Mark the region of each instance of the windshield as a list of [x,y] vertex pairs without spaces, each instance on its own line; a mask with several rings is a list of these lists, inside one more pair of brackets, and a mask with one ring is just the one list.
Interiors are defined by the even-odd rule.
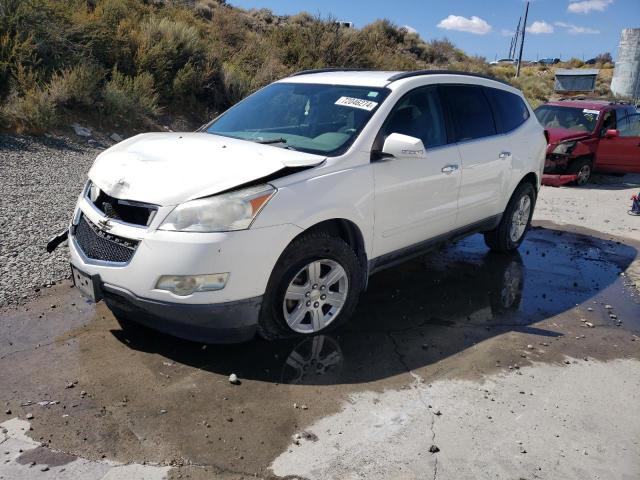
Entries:
[[594,109],[588,109],[545,105],[538,107],[535,111],[535,115],[542,126],[546,128],[558,128],[567,129],[579,132],[592,132],[595,128],[599,113],[599,111]]
[[341,154],[347,149],[389,93],[388,89],[364,87],[293,83],[275,83],[264,88],[240,102],[215,120],[205,130],[210,133],[323,155],[332,156]]

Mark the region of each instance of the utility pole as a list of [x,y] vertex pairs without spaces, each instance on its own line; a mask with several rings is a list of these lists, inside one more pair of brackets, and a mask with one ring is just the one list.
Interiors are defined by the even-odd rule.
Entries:
[[517,49],[518,39],[520,32],[520,27],[522,19],[522,17],[519,17],[519,18],[516,30],[511,42],[511,47],[510,49],[508,58],[510,59],[514,59]]
[[520,74],[521,65],[522,59],[525,36],[527,21],[529,6],[529,1],[527,1],[526,6],[524,19],[524,23],[522,29],[522,33],[520,47],[517,67],[516,74],[516,78],[518,78]]

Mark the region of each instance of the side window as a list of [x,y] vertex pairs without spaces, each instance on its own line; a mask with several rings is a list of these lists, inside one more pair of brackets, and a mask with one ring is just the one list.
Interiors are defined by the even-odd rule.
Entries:
[[501,133],[506,133],[515,129],[521,125],[529,118],[530,114],[526,104],[520,96],[507,91],[493,88],[485,88],[484,90],[487,94],[491,102],[496,119]]
[[447,138],[444,120],[437,90],[435,87],[421,87],[410,92],[400,99],[388,116],[382,129],[379,143],[383,143],[385,138],[392,133],[397,133],[422,139],[426,148],[439,146],[447,143]]
[[617,129],[616,115],[614,110],[610,110],[605,112],[603,117],[602,124],[600,131],[600,136],[604,136],[607,130],[612,129]]
[[618,131],[620,137],[636,137],[640,136],[640,114],[631,114],[623,117],[619,120],[618,125]]
[[469,85],[450,85],[441,87],[444,100],[451,115],[456,141],[465,141],[490,136],[496,134],[496,129],[492,111],[488,101],[483,92],[481,87]]

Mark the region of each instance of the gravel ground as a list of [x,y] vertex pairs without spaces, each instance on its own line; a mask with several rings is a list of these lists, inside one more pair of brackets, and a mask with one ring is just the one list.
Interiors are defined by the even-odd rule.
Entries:
[[60,248],[53,254],[48,254],[44,248],[50,237],[64,229],[69,221],[77,196],[86,178],[86,174],[100,149],[87,145],[86,141],[50,136],[37,139],[31,137],[0,135],[0,306],[19,303],[32,296],[38,289],[49,286],[68,276],[69,269],[66,248]]
[[621,176],[594,175],[592,183],[582,187],[571,186],[555,187],[543,186],[538,198],[534,214],[533,220],[546,220],[561,225],[575,225],[599,231],[611,235],[629,238],[640,242],[640,217],[627,214],[631,207],[631,196],[640,192],[640,174],[629,174]]

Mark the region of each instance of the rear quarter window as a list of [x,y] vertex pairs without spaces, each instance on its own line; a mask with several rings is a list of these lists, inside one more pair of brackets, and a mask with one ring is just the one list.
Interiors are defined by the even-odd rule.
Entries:
[[529,110],[523,100],[520,96],[507,91],[493,88],[484,88],[487,95],[491,102],[496,118],[496,122],[500,133],[506,133],[514,130],[524,123],[530,116]]

